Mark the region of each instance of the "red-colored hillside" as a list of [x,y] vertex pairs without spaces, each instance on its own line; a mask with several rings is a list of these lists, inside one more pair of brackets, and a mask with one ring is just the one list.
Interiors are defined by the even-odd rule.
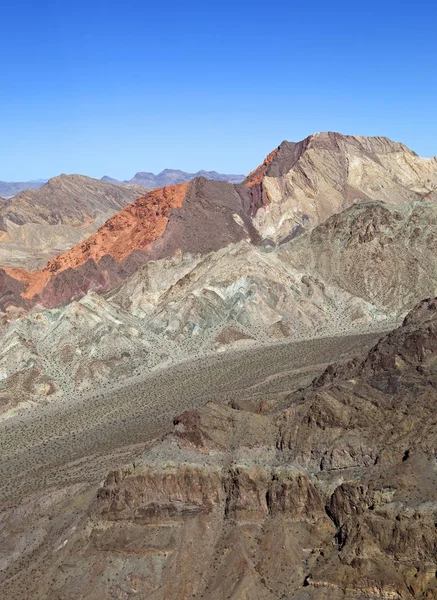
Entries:
[[190,182],[153,190],[123,209],[111,218],[94,234],[68,251],[49,261],[43,269],[32,271],[14,268],[3,268],[3,287],[0,291],[0,304],[3,310],[9,306],[31,306],[36,304],[48,307],[53,307],[81,297],[89,291],[106,291],[119,284],[139,267],[149,261],[175,255],[179,252],[207,253],[247,238],[256,241],[257,234],[252,225],[250,216],[253,212],[252,196],[254,188],[198,178]]
[[27,284],[26,291],[22,294],[24,298],[31,299],[42,291],[50,279],[69,268],[74,269],[92,259],[97,263],[107,254],[119,262],[124,259],[135,250],[144,249],[163,234],[167,224],[170,211],[181,206],[184,200],[189,184],[185,183],[152,191],[123,209],[111,218],[94,234],[65,253],[49,261],[44,269],[31,272],[21,269],[4,269],[8,276]]

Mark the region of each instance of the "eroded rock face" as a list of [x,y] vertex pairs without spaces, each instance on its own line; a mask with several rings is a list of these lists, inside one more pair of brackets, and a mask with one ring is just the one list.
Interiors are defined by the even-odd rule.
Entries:
[[[334,528],[326,513],[321,496],[304,472],[291,465],[275,466],[265,459],[267,453],[271,453],[276,428],[269,418],[260,418],[211,403],[203,410],[186,413],[176,420],[175,432],[152,450],[152,462],[141,462],[109,474],[92,507],[92,525],[89,533],[88,564],[82,576],[83,591],[92,577],[91,564],[97,559],[109,578],[109,584],[99,577],[94,593],[102,597],[108,594],[137,594],[145,598],[172,598],[203,597],[208,598],[239,597],[248,590],[256,598],[275,598],[272,583],[277,576],[283,581],[304,581],[302,564],[321,539],[334,535]],[[109,558],[118,554],[124,557],[125,570],[130,571],[135,562],[135,593],[132,588],[134,572],[123,583],[115,573]],[[212,437],[200,445],[201,432],[191,442],[193,430],[207,431],[213,422],[218,426],[211,430]],[[224,447],[231,439],[236,444],[235,453]],[[61,598],[69,586],[69,581],[58,592]],[[306,543],[305,549],[299,548],[299,539]]]
[[362,200],[381,200],[398,205],[420,200],[435,200],[437,184],[437,159],[422,159],[404,145],[381,137],[344,136],[333,132],[313,134],[299,143],[283,142],[274,153],[270,154],[264,164],[246,178],[246,184],[260,186],[255,195],[261,199],[254,223],[262,238],[268,238],[279,242],[293,238],[299,230],[311,229],[331,216]]
[[[421,299],[413,292],[424,284],[430,286],[430,295],[434,295],[435,277],[435,267],[430,250],[435,241],[435,203],[417,202],[401,207],[386,203],[365,201],[333,216],[306,235],[282,247],[294,253],[313,275],[323,275],[329,281],[335,282],[355,296],[359,296],[371,303],[399,310],[409,310]],[[404,292],[400,293],[401,286]]]
[[[281,597],[300,598],[304,591],[311,597],[342,597],[427,598],[435,597],[437,582],[435,577],[437,537],[435,525],[437,506],[435,499],[437,480],[435,461],[437,438],[435,423],[436,374],[434,360],[436,344],[437,300],[426,300],[407,316],[403,326],[379,342],[362,362],[321,386],[319,381],[279,415],[257,415],[210,405],[201,410],[185,414],[176,420],[174,434],[149,453],[156,469],[154,456],[170,449],[176,439],[181,462],[200,463],[217,477],[216,469],[205,465],[211,461],[216,464],[217,454],[226,456],[221,471],[220,494],[202,493],[206,515],[219,506],[221,518],[238,538],[245,523],[247,543],[255,543],[257,550],[251,555],[255,569],[267,583],[264,591],[260,582],[252,583],[262,598]],[[143,467],[118,483],[109,479],[100,493],[105,495],[108,486],[118,494],[140,480]],[[218,572],[228,574],[239,570],[240,582],[250,577],[250,566],[235,563],[231,565],[219,558]],[[288,577],[284,577],[279,566],[273,573],[266,565],[267,554],[272,552],[288,564]],[[279,537],[276,551],[266,532],[279,524],[286,537]],[[159,490],[169,497],[177,497],[186,502],[176,485],[172,493],[160,483]],[[397,379],[397,387],[380,387],[380,377]],[[199,595],[203,598],[219,598],[205,589]],[[300,573],[300,581],[293,582],[292,569]],[[156,591],[156,598],[167,597],[161,588]],[[287,554],[290,544],[294,544],[294,558]],[[293,543],[284,533],[293,530]],[[209,575],[214,578],[215,568],[210,564]],[[168,481],[163,467],[160,476]]]
[[[252,598],[266,599],[375,598],[427,599],[436,597],[437,450],[435,332],[437,317],[437,299],[424,300],[407,316],[402,326],[378,342],[365,358],[342,365],[334,365],[308,387],[290,395],[285,406],[271,412],[237,408],[238,397],[228,406],[210,402],[201,408],[187,411],[174,419],[173,431],[153,445],[132,464],[109,473],[80,516],[77,507],[86,505],[83,488],[72,490],[70,502],[62,492],[45,501],[48,507],[60,502],[75,518],[47,526],[30,540],[44,568],[27,585],[32,598],[133,598],[164,600],[193,597],[205,600]],[[15,550],[5,552],[5,575],[21,557],[23,540],[16,528],[16,516],[4,514],[6,528],[14,527]],[[42,543],[48,529],[58,534],[56,548]],[[16,590],[14,579],[5,580],[5,590]],[[23,511],[21,519],[31,519],[31,504]],[[383,386],[380,381],[394,379],[396,386]]]

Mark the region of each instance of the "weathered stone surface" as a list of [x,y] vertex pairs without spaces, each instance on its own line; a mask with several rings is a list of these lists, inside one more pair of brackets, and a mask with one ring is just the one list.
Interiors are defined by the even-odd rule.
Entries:
[[[253,598],[266,599],[376,598],[427,599],[436,597],[437,500],[437,425],[435,413],[437,374],[435,362],[437,299],[428,299],[419,304],[405,319],[403,325],[380,340],[364,358],[332,366],[311,385],[290,395],[282,408],[261,413],[235,408],[239,395],[226,406],[213,402],[175,417],[172,432],[154,443],[134,463],[112,472],[91,495],[84,486],[29,499],[22,508],[3,513],[3,525],[11,541],[5,551],[2,565],[6,576],[30,560],[42,566],[36,580],[22,579],[27,597],[11,577],[4,580],[4,590],[16,592],[16,598],[111,598],[165,600],[195,597],[205,600]],[[34,530],[33,511],[45,511],[40,530]],[[28,525],[27,533],[17,529],[17,518]],[[396,380],[396,385],[381,385],[383,380]],[[63,510],[69,518],[59,518]]]
[[330,131],[312,135],[298,143],[284,141],[246,181],[249,186],[255,187],[260,207],[253,222],[262,238],[269,238],[279,242],[292,238],[297,228],[309,229],[357,202],[364,200],[380,200],[401,206],[417,200],[435,200],[437,184],[437,158],[425,159],[418,156],[402,144],[380,137],[344,136]]

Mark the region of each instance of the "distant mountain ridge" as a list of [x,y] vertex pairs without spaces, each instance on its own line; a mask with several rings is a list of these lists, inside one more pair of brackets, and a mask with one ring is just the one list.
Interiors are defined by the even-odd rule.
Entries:
[[108,176],[101,177],[101,180],[105,182],[122,185],[129,184],[137,184],[152,189],[176,184],[189,182],[196,178],[201,177],[215,181],[224,181],[236,184],[242,182],[246,176],[239,174],[221,174],[215,171],[209,171],[201,170],[195,173],[190,173],[175,169],[165,169],[156,175],[149,172],[138,172],[131,180],[120,181]]
[[[216,181],[227,181],[235,184],[240,183],[245,179],[245,175],[237,174],[222,174],[215,171],[209,171],[201,170],[196,173],[189,173],[181,170],[173,169],[165,169],[156,175],[148,172],[138,172],[129,180],[120,181],[109,176],[103,176],[100,181],[117,185],[139,185],[151,189],[188,182],[196,178],[201,177]],[[31,189],[39,189],[45,185],[49,180],[45,179],[38,179],[24,182],[12,182],[0,181],[0,199],[8,199],[24,191]]]
[[39,180],[35,180],[24,182],[10,182],[0,181],[0,198],[4,198],[4,199],[12,197],[17,194],[28,189],[40,189],[48,181],[41,179]]

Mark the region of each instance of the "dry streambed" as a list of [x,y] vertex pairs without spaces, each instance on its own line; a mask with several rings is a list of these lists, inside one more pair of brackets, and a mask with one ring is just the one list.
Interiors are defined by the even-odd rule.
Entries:
[[287,393],[322,371],[325,365],[362,351],[371,346],[382,333],[368,335],[325,338],[307,341],[279,343],[231,351],[185,362],[131,379],[118,389],[107,387],[80,399],[72,397],[43,406],[32,407],[25,412],[0,424],[0,503],[11,506],[31,493],[50,487],[63,487],[80,481],[97,482],[103,478],[107,470],[125,462],[138,450],[136,445],[149,441],[163,434],[171,427],[172,419],[185,410],[197,407],[209,400],[247,399]]

